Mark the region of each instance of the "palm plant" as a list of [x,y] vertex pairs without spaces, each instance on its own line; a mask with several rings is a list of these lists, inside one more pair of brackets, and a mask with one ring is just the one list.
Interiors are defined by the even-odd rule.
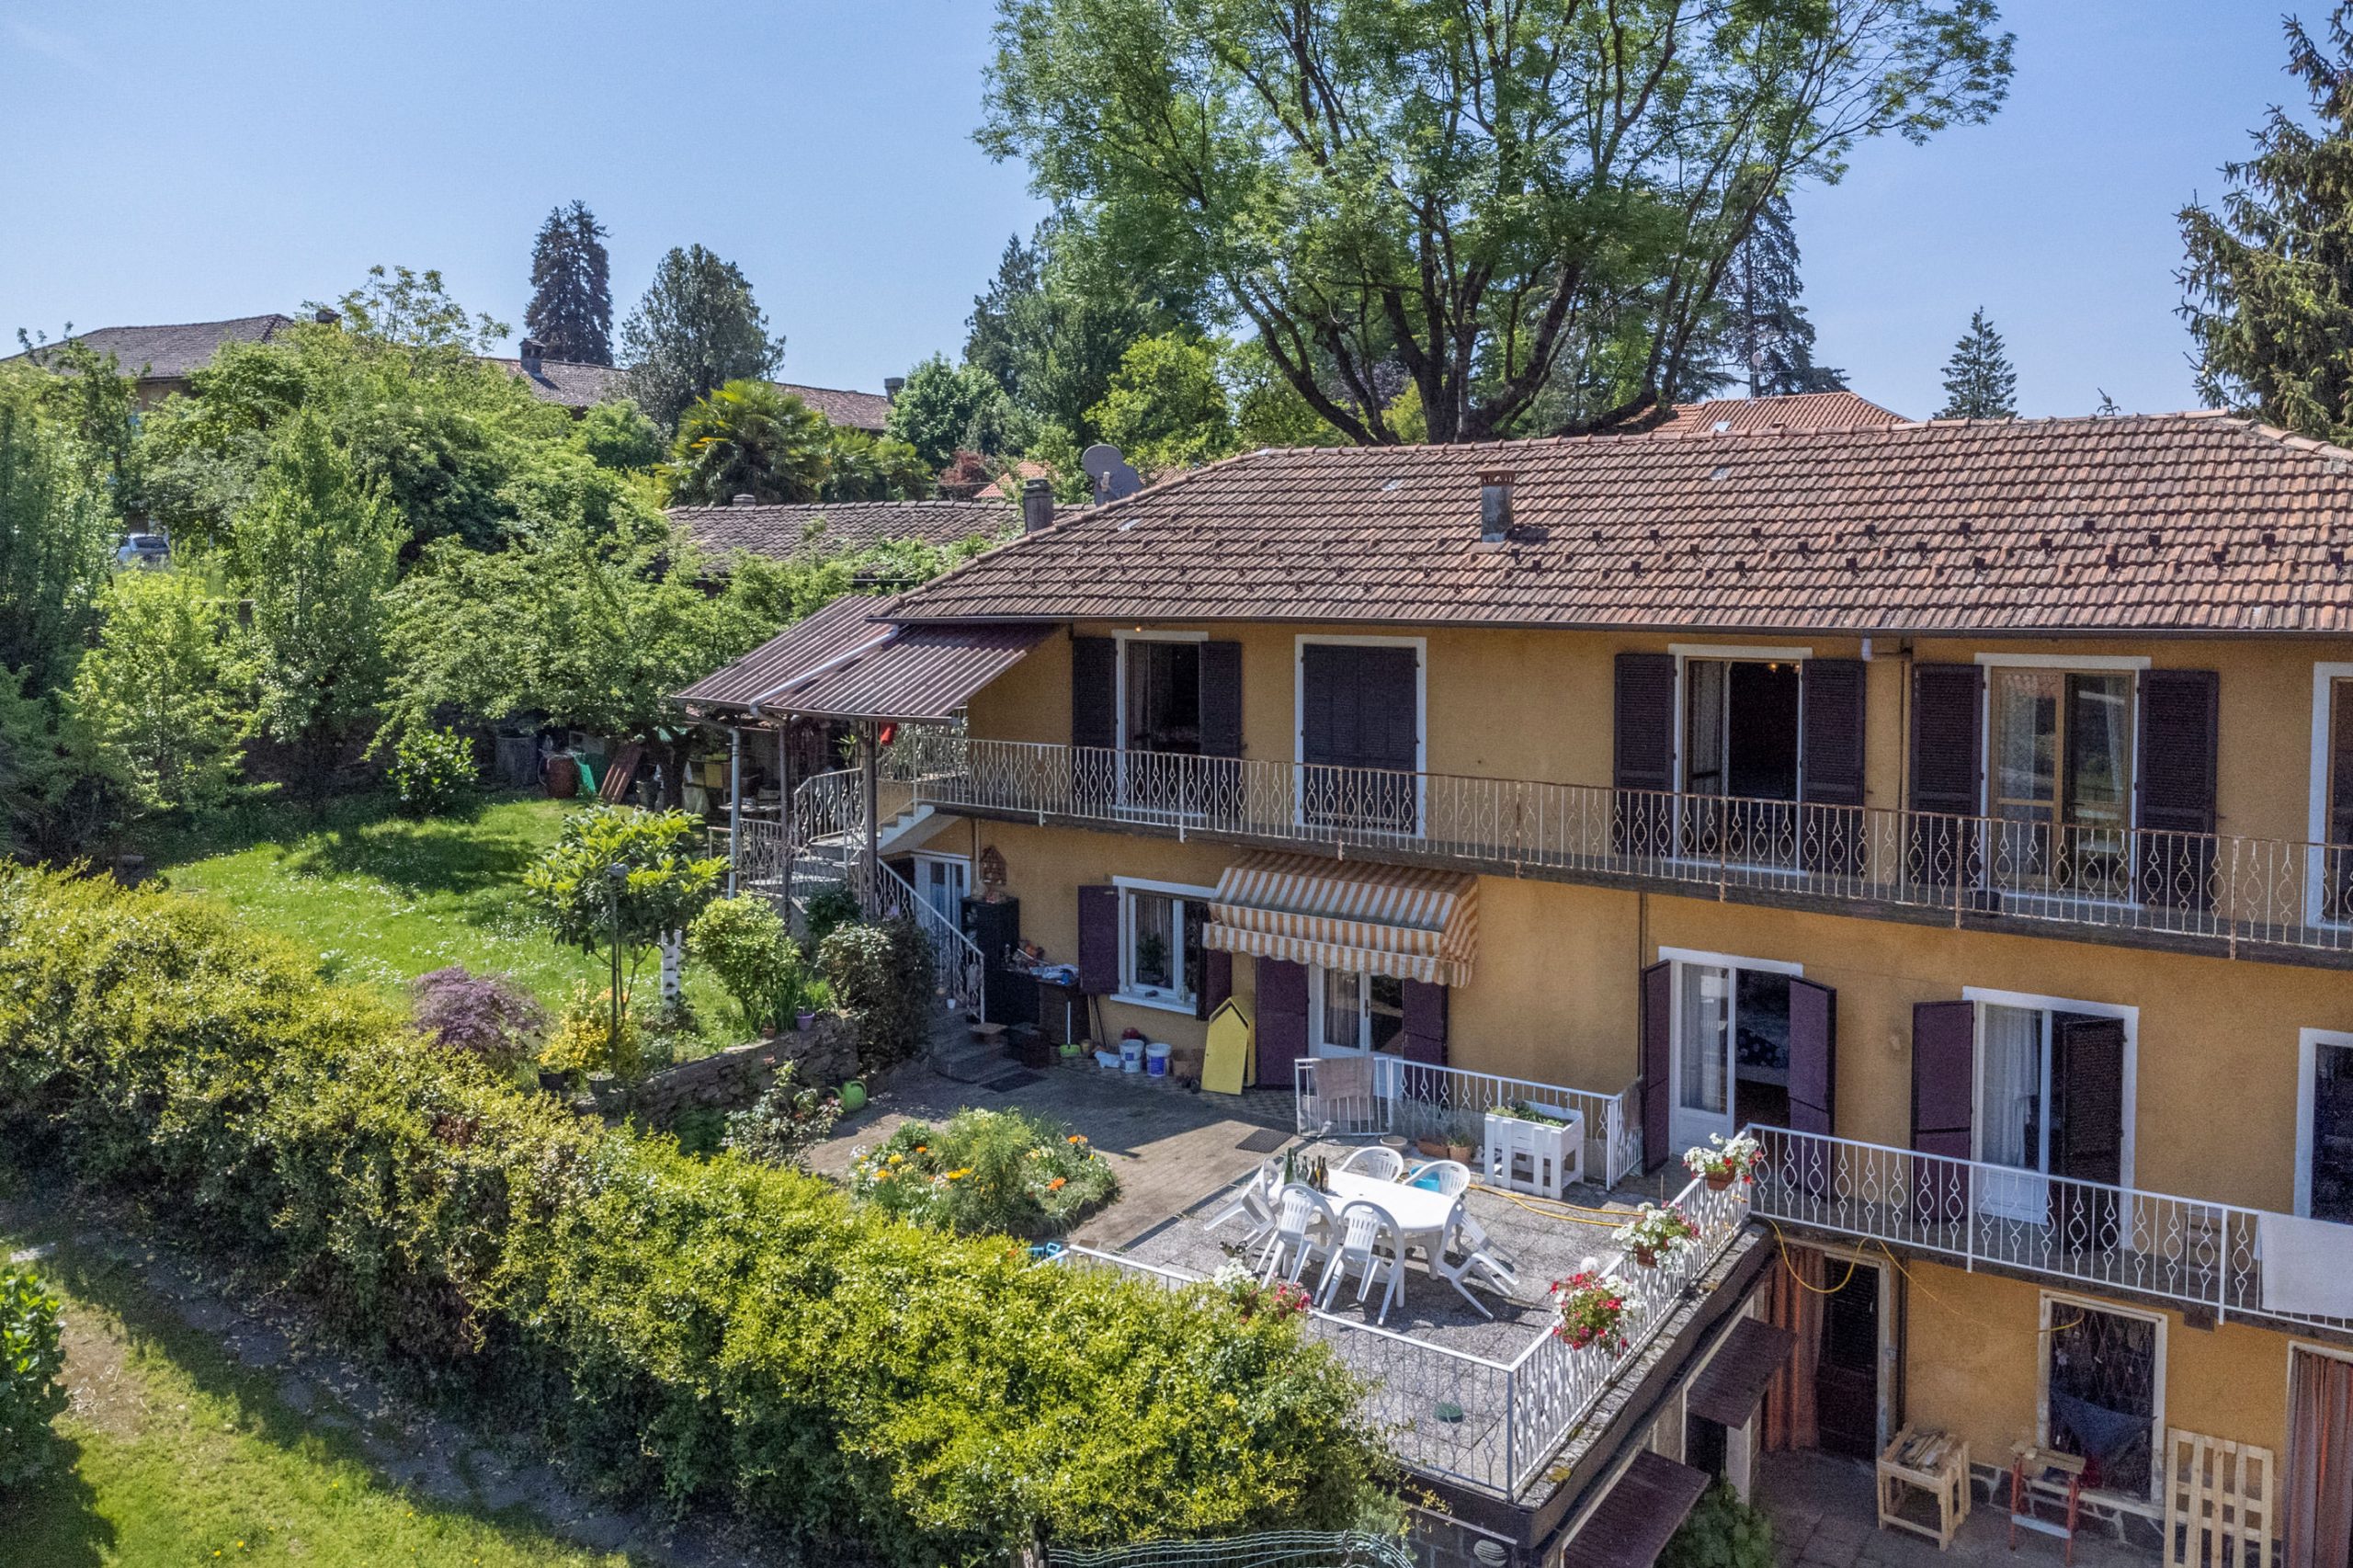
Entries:
[[724,505],[738,494],[749,494],[761,503],[811,502],[819,499],[831,468],[833,432],[823,415],[765,381],[738,380],[728,382],[691,405],[681,417],[670,471],[674,503],[691,505]]

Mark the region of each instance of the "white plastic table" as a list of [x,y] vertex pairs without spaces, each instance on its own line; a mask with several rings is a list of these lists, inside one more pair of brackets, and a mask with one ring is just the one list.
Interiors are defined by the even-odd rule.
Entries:
[[1328,1182],[1335,1212],[1348,1202],[1360,1200],[1377,1205],[1387,1211],[1399,1227],[1401,1246],[1422,1245],[1427,1259],[1438,1256],[1446,1223],[1458,1199],[1431,1188],[1336,1169],[1328,1173]]

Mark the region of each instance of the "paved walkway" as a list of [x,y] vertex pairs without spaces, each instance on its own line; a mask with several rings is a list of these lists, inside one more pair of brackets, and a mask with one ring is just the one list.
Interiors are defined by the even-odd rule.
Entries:
[[[2060,1568],[2065,1543],[2054,1537],[2021,1530],[2015,1554],[2008,1548],[2007,1511],[2001,1506],[1976,1502],[1948,1552],[1940,1553],[1933,1540],[1908,1531],[1878,1528],[1871,1466],[1864,1461],[1813,1452],[1764,1455],[1759,1460],[1755,1496],[1773,1519],[1779,1568],[1958,1568],[2001,1563],[2006,1568]],[[2106,1522],[2086,1520],[2075,1540],[2075,1568],[2153,1568],[2158,1554],[2119,1542]]]

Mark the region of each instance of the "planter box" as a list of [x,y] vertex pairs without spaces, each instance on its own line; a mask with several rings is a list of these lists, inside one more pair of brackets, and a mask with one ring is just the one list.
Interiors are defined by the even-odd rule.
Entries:
[[1537,1122],[1489,1112],[1484,1118],[1485,1178],[1489,1185],[1510,1190],[1557,1199],[1563,1196],[1567,1187],[1583,1179],[1582,1164],[1584,1135],[1581,1115],[1572,1112],[1563,1123]]

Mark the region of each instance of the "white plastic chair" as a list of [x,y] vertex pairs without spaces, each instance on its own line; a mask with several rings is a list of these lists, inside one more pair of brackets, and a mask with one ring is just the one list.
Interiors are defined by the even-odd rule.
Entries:
[[1338,1169],[1379,1180],[1397,1180],[1404,1170],[1404,1155],[1383,1145],[1373,1145],[1358,1149],[1343,1159]]
[[1204,1230],[1214,1230],[1236,1217],[1249,1221],[1244,1243],[1245,1247],[1258,1243],[1275,1224],[1275,1196],[1280,1185],[1279,1165],[1269,1161],[1254,1173],[1233,1201],[1206,1223]]
[[[1448,1160],[1426,1165],[1415,1173],[1415,1184],[1432,1187],[1446,1198],[1462,1199],[1475,1179],[1474,1173],[1462,1163]],[[1466,1203],[1458,1203],[1457,1211],[1462,1229],[1473,1247],[1483,1247],[1487,1239],[1486,1233],[1469,1210]]]
[[1340,1210],[1336,1236],[1319,1291],[1319,1304],[1328,1307],[1353,1262],[1358,1272],[1358,1303],[1363,1304],[1376,1278],[1384,1285],[1376,1320],[1385,1323],[1387,1312],[1402,1295],[1403,1255],[1400,1229],[1387,1210],[1374,1204],[1355,1200]]
[[1475,1273],[1483,1277],[1490,1287],[1505,1296],[1517,1287],[1517,1278],[1504,1264],[1483,1250],[1481,1238],[1474,1237],[1476,1223],[1469,1214],[1464,1200],[1458,1196],[1441,1233],[1439,1244],[1430,1260],[1431,1271],[1449,1283],[1482,1315],[1492,1318],[1494,1313],[1465,1289],[1465,1278]]
[[1273,1284],[1279,1274],[1289,1282],[1299,1282],[1312,1262],[1325,1254],[1337,1224],[1330,1204],[1313,1188],[1296,1181],[1279,1189],[1274,1208],[1274,1220],[1261,1259],[1263,1283]]

